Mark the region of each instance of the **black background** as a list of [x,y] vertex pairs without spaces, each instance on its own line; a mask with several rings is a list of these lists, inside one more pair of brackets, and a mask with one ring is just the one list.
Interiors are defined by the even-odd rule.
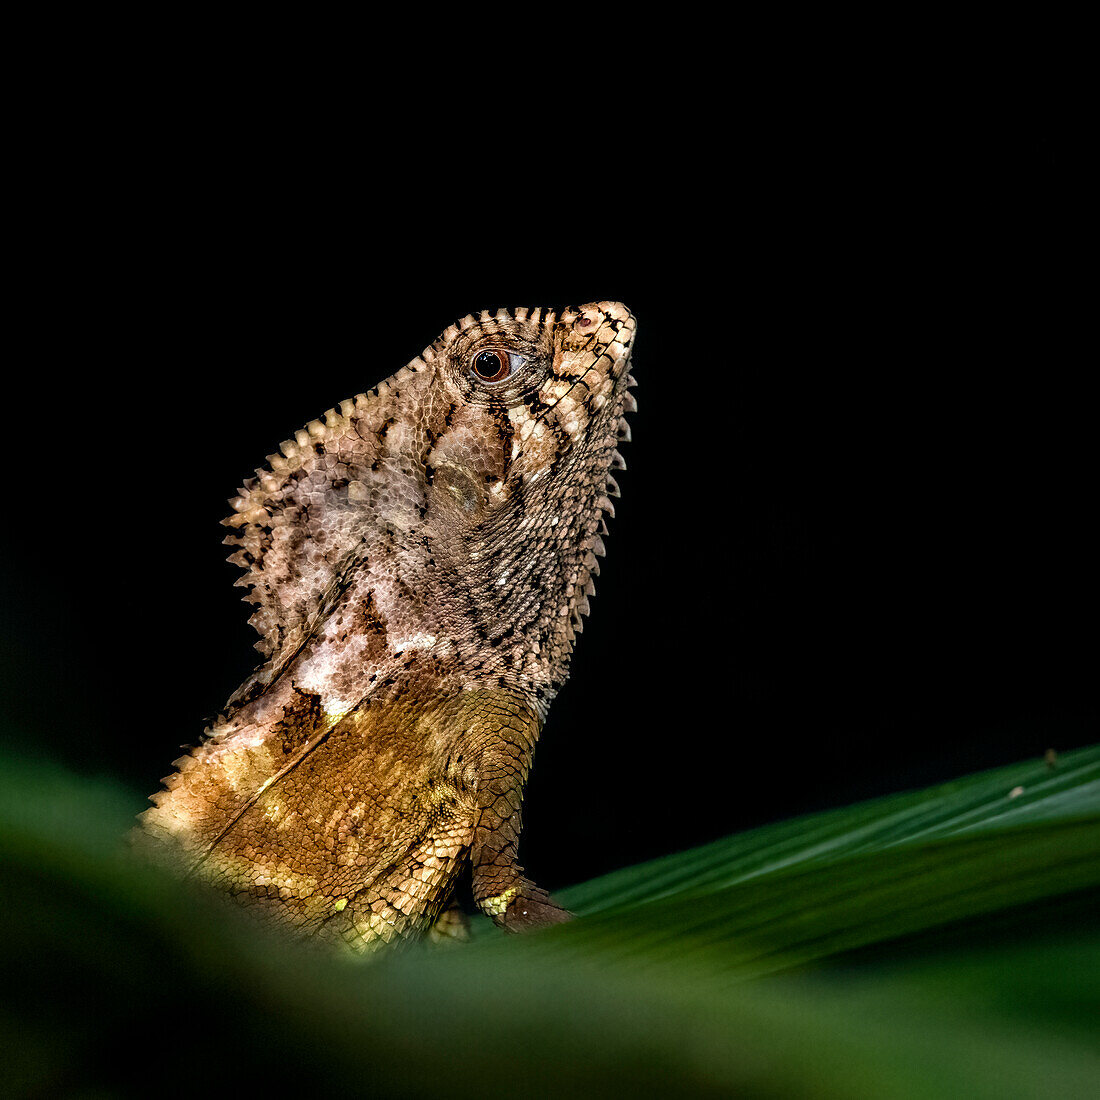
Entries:
[[572,678],[552,708],[528,791],[523,856],[533,876],[552,888],[767,821],[1095,740],[1095,556],[1085,528],[1095,505],[1094,419],[1084,395],[1093,363],[1075,339],[1085,301],[1076,261],[1082,203],[1075,140],[1051,112],[800,105],[753,123],[686,117],[526,126],[471,143],[443,127],[399,152],[368,131],[356,141],[287,145],[244,126],[206,133],[170,117],[121,141],[73,141],[70,177],[49,179],[24,282],[26,332],[11,397],[3,573],[5,734],[23,749],[123,783],[140,802],[253,666],[252,634],[221,544],[225,500],[278,443],[326,408],[390,375],[458,316],[487,307],[622,299],[637,315],[638,411],[594,607],[575,654]]

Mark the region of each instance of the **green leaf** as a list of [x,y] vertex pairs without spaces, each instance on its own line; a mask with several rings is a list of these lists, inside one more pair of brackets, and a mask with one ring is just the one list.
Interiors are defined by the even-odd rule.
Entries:
[[1053,771],[1037,761],[760,829],[604,877],[563,893],[581,919],[528,937],[483,936],[466,947],[409,950],[351,962],[283,938],[219,896],[132,860],[122,837],[141,801],[108,784],[80,780],[42,764],[4,760],[0,769],[0,988],[0,1094],[263,1089],[483,1097],[500,1091],[558,1095],[1069,1096],[1088,1095],[1100,1077],[1095,1021],[1100,1015],[1100,938],[1095,917],[1100,888],[1100,747],[1068,754]]
[[576,912],[585,914],[687,892],[697,894],[767,874],[897,846],[924,843],[947,837],[1037,823],[1063,821],[1100,812],[1100,747],[1092,747],[1064,755],[1054,769],[1037,759],[973,775],[929,789],[896,794],[835,810],[774,824],[728,837],[699,848],[621,870],[562,892],[562,901]]

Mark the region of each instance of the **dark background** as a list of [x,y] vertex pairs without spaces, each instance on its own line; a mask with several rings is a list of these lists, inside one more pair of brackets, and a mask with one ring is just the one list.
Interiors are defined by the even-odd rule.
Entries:
[[1084,395],[1092,362],[1075,338],[1085,305],[1076,245],[1082,210],[1076,142],[1052,112],[799,105],[751,124],[710,115],[531,127],[478,144],[439,130],[414,152],[383,150],[372,133],[349,145],[303,130],[295,147],[251,127],[194,128],[171,114],[118,140],[72,138],[68,173],[44,181],[38,245],[23,277],[28,332],[11,395],[3,574],[5,736],[25,750],[125,784],[140,802],[253,666],[252,634],[220,542],[226,499],[279,442],[329,406],[388,377],[458,316],[483,308],[620,298],[637,314],[637,412],[602,574],[568,684],[552,708],[528,792],[523,856],[533,876],[551,888],[768,821],[1095,740],[1095,552],[1084,531],[1095,502],[1094,419]]

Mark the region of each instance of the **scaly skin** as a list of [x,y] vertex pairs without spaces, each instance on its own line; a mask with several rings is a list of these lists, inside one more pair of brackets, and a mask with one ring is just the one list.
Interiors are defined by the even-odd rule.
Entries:
[[635,320],[619,303],[599,302],[559,314],[521,309],[465,318],[374,392],[349,400],[297,433],[232,502],[231,560],[243,566],[265,662],[236,692],[202,745],[181,759],[141,821],[146,835],[182,854],[190,868],[297,927],[362,949],[435,927],[435,937],[460,934],[462,921],[451,901],[457,876],[469,865],[476,904],[502,927],[513,931],[569,916],[523,875],[516,858],[523,788],[549,704],[563,682],[602,550],[603,515],[617,491],[609,471],[623,465],[616,444],[629,435],[623,416],[633,408],[628,369]]

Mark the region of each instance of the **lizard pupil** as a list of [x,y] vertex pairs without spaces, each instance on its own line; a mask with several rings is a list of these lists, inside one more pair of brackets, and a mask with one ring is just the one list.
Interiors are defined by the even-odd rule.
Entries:
[[479,379],[486,382],[497,382],[507,377],[510,372],[510,362],[508,357],[504,352],[497,350],[486,350],[477,354],[473,359],[472,370]]

